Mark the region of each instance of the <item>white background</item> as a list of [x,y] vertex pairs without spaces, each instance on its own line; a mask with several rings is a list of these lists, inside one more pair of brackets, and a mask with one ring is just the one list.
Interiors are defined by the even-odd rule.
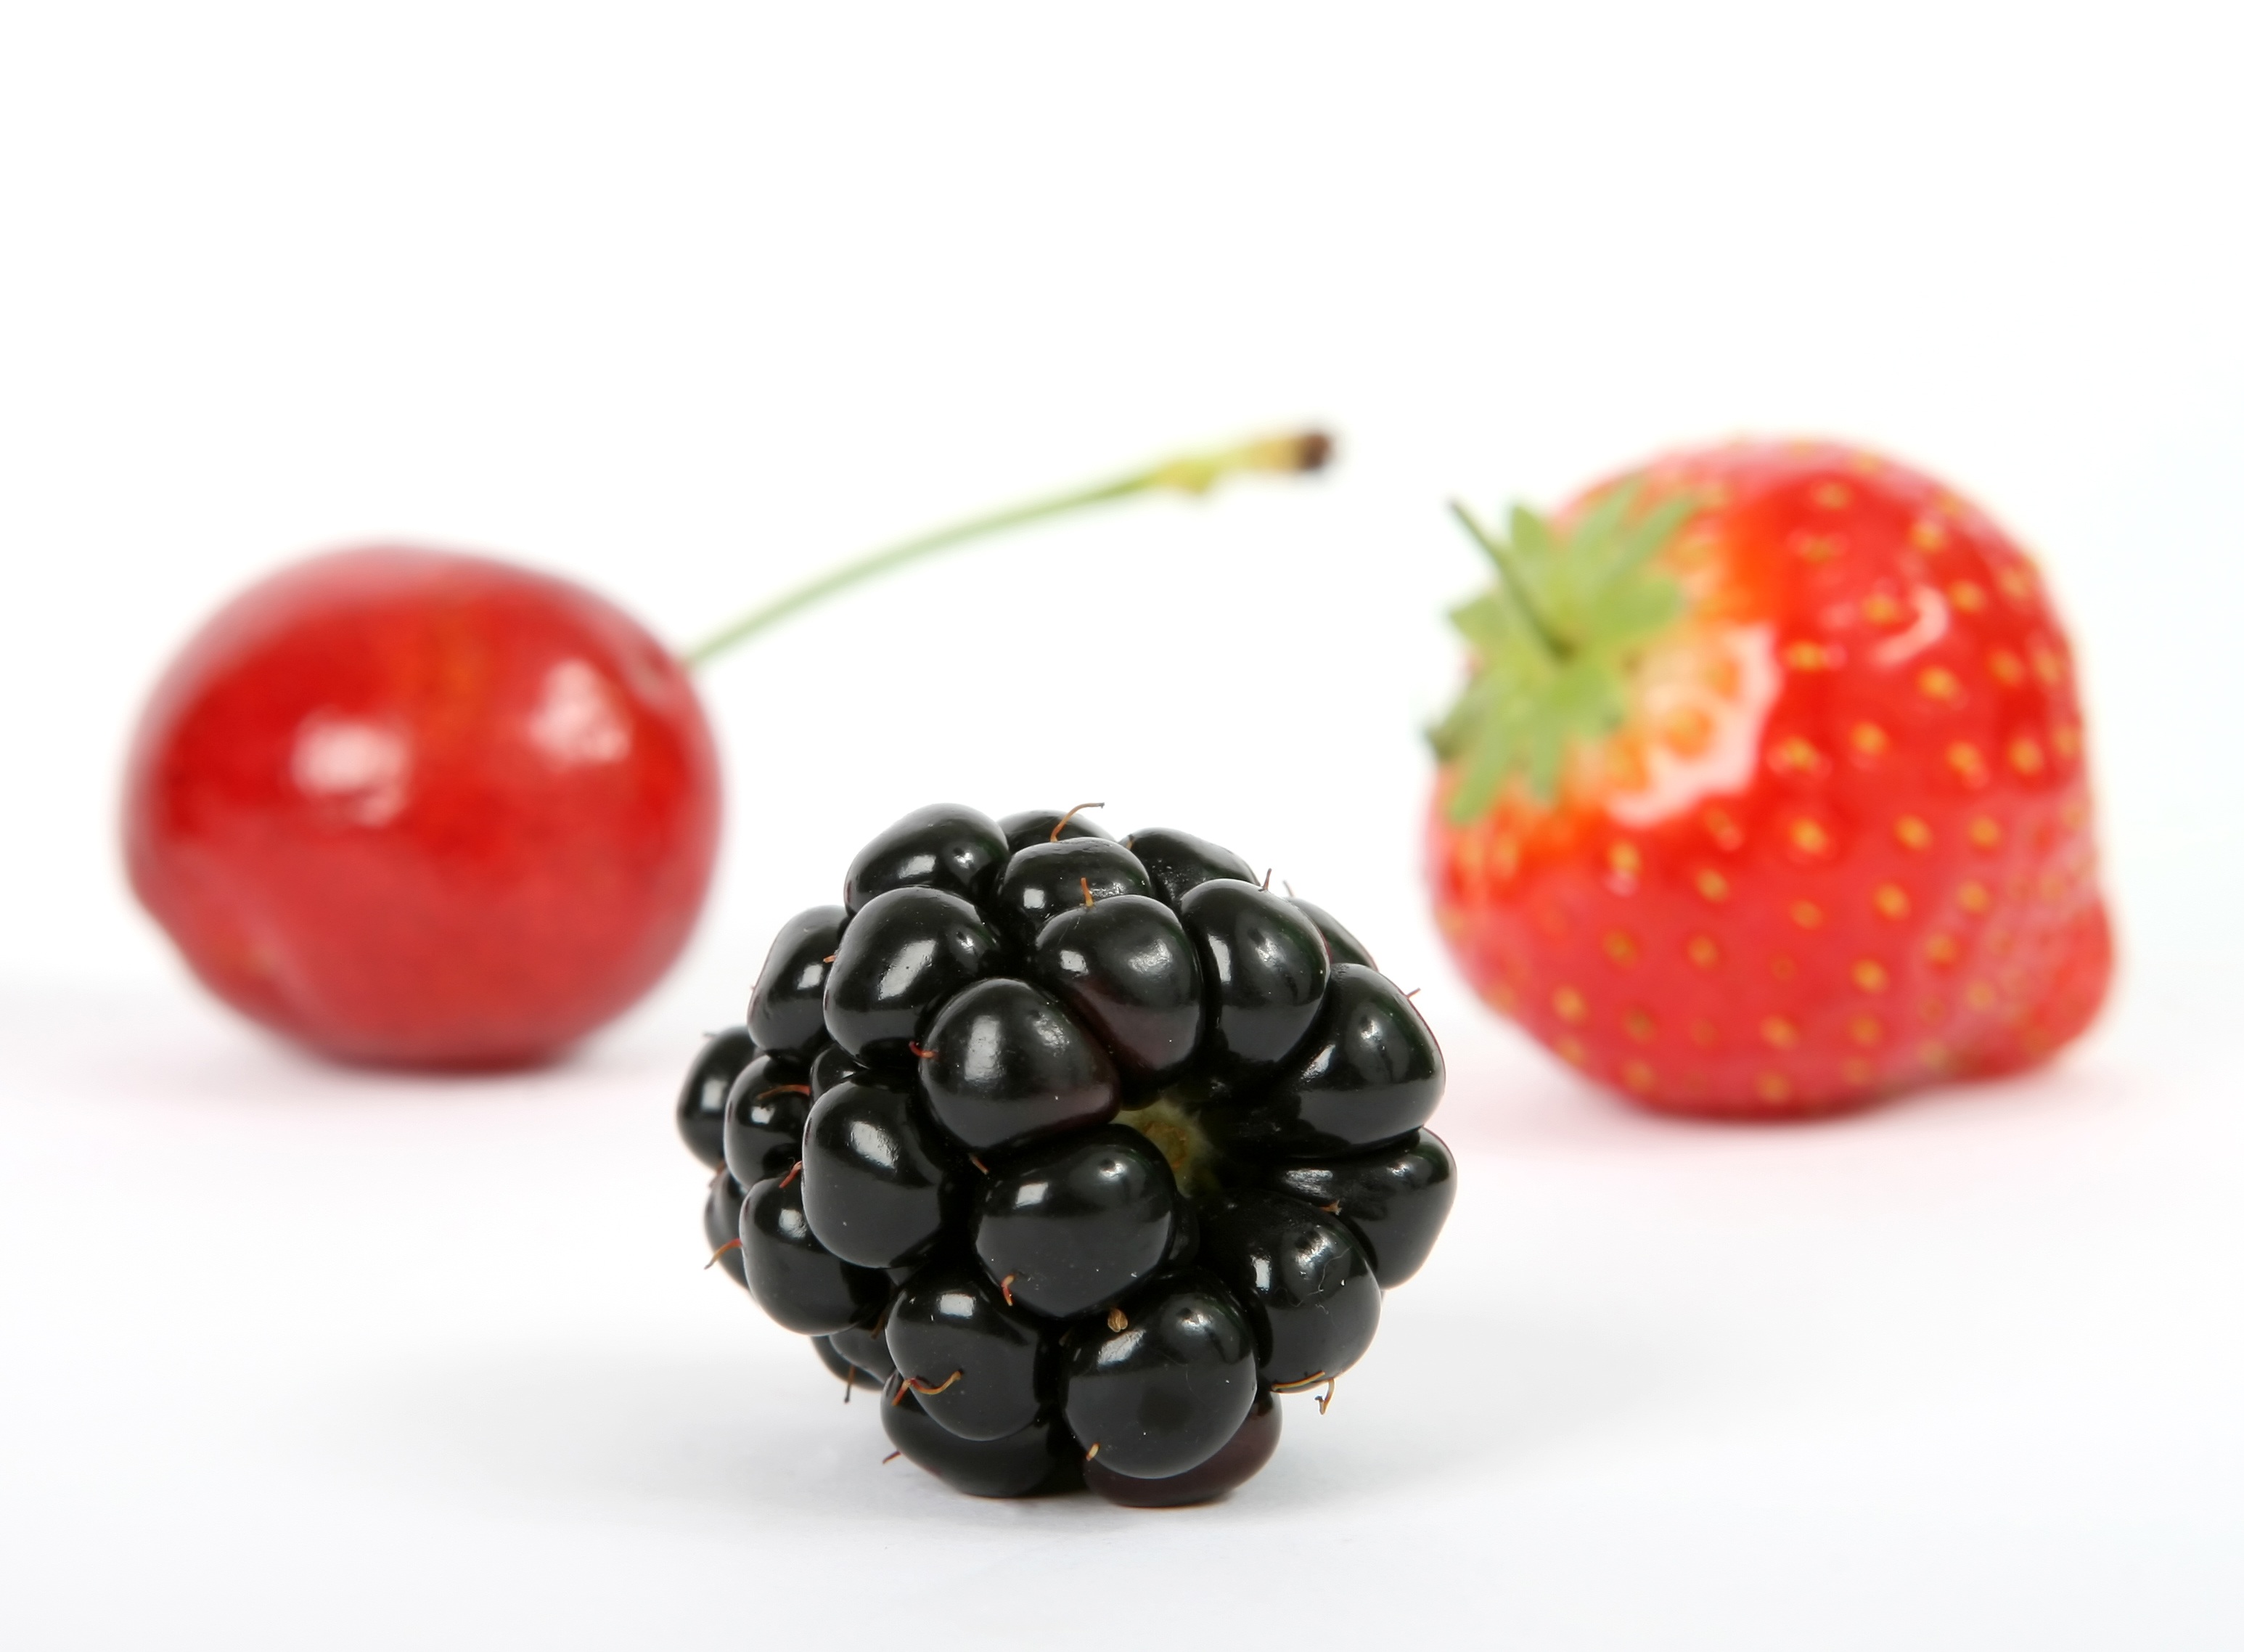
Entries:
[[[2244,1062],[2236,1053],[2238,484],[2244,479],[2244,28],[2220,4],[912,7],[388,4],[12,7],[0,13],[0,1639],[11,1646],[538,1646],[1367,1643],[1567,1648],[2214,1648],[2244,1644]],[[1443,1128],[1465,1160],[1457,1217],[1328,1418],[1294,1400],[1277,1462],[1227,1504],[1186,1513],[970,1502],[882,1456],[876,1424],[700,1261],[698,1174],[669,1132],[669,1093],[699,1030],[735,1014],[772,928],[830,891],[854,843],[910,805],[950,796],[997,811],[1084,799],[1226,840],[1341,912],[1429,1009],[1452,1058]],[[2040,552],[2079,633],[2126,976],[2103,1026],[2048,1073],[1805,1130],[1713,1130],[1646,1121],[1577,1086],[1477,1006],[1440,957],[1417,882],[1423,724],[1457,669],[1439,613],[1477,573],[1441,501],[1544,500],[1660,446],[1745,431],[1858,438],[1936,471],[1984,502]],[[470,1084],[341,1073],[274,1046],[200,998],[122,886],[113,822],[121,750],[141,695],[203,613],[306,550],[385,535],[498,552],[585,579],[681,643],[801,574],[896,533],[1193,443],[1306,417],[1333,422],[1344,458],[1328,479],[1133,508],[966,552],[809,616],[706,675],[731,802],[720,883],[686,963],[649,1003],[556,1071]]]

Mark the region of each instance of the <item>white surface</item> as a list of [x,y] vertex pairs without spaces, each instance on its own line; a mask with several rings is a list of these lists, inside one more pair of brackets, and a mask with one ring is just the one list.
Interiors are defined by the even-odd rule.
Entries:
[[[2238,25],[2215,6],[1567,7],[1468,19],[1465,8],[868,10],[741,18],[734,9],[452,5],[15,9],[0,20],[0,1641],[12,1647],[814,1644],[1112,1643],[1281,1627],[1273,1644],[1408,1633],[1424,1644],[1578,1648],[2228,1648],[2244,1642],[2244,1126],[2229,1003],[2244,958],[2232,659],[2244,412]],[[876,1422],[700,1262],[696,1175],[668,1129],[669,1090],[696,1032],[734,1011],[772,927],[828,890],[855,840],[935,796],[1001,809],[1105,796],[1118,825],[1171,821],[1231,842],[1335,909],[1424,995],[1457,1075],[1439,1126],[1465,1154],[1458,1216],[1327,1418],[1296,1400],[1274,1467],[1227,1505],[1174,1514],[965,1502],[882,1456]],[[1551,497],[1652,447],[1742,429],[1857,437],[1944,472],[2037,545],[2078,629],[2127,975],[2104,1027],[2048,1074],[1803,1131],[1701,1130],[1639,1119],[1577,1088],[1467,999],[1437,952],[1416,880],[1423,721],[1454,678],[1438,612],[1477,572],[1438,502]],[[1200,438],[1304,416],[1335,421],[1345,457],[1328,481],[1142,509],[977,551],[807,619],[709,675],[733,805],[720,890],[681,973],[566,1068],[497,1082],[427,1085],[330,1072],[272,1047],[198,998],[120,885],[111,818],[121,747],[140,694],[199,615],[253,574],[314,546],[385,532],[509,552],[591,580],[683,640],[801,572],[896,531]],[[985,643],[933,727],[910,692],[933,627]],[[1257,693],[1256,660],[1282,647],[1325,660],[1330,692],[1301,704]]]

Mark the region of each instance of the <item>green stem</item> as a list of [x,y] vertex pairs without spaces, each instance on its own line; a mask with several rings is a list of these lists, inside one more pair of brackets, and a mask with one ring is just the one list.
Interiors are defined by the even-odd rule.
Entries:
[[1547,620],[1538,606],[1523,569],[1510,544],[1487,532],[1461,502],[1452,500],[1449,505],[1455,516],[1497,565],[1500,590],[1507,596],[1529,626],[1531,633],[1554,664],[1569,659],[1573,648]]
[[1130,474],[969,518],[858,559],[802,584],[747,613],[684,652],[682,659],[693,668],[832,594],[920,559],[990,534],[1141,493],[1166,491],[1203,495],[1230,476],[1256,472],[1279,474],[1314,471],[1323,467],[1331,455],[1331,440],[1321,432],[1309,431],[1265,438],[1227,448],[1186,454]]

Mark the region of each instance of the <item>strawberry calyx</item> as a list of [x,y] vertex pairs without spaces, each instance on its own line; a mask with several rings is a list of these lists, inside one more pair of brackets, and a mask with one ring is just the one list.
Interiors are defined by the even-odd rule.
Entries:
[[1689,494],[1672,493],[1641,509],[1641,479],[1632,477],[1592,496],[1571,521],[1555,522],[1518,504],[1510,511],[1508,538],[1491,532],[1457,503],[1453,512],[1493,563],[1497,579],[1489,589],[1451,610],[1450,619],[1470,647],[1468,682],[1447,714],[1428,734],[1434,751],[1457,775],[1445,807],[1454,824],[1470,824],[1515,784],[1542,804],[1555,801],[1570,753],[1610,737],[1631,717],[1632,684],[1646,653],[1685,616],[1687,606],[1684,586],[1660,565],[1662,553],[1703,503]]

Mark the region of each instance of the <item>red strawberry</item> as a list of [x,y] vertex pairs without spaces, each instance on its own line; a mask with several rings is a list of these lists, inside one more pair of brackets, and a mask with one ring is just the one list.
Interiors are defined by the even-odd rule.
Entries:
[[2067,640],[2031,559],[1983,514],[1935,482],[1882,459],[1830,444],[1740,443],[1670,457],[1594,488],[1550,522],[1516,510],[1506,541],[1474,528],[1498,567],[1498,583],[1452,616],[1474,650],[1469,685],[1433,737],[1443,763],[1429,831],[1437,920],[1465,973],[1487,999],[1586,1073],[1661,1111],[1781,1118],[1822,1113],[1943,1079],[2004,1073],[2040,1060],[2085,1028],[2104,999],[2112,963],[2110,929],[2098,885],[2081,718]]

